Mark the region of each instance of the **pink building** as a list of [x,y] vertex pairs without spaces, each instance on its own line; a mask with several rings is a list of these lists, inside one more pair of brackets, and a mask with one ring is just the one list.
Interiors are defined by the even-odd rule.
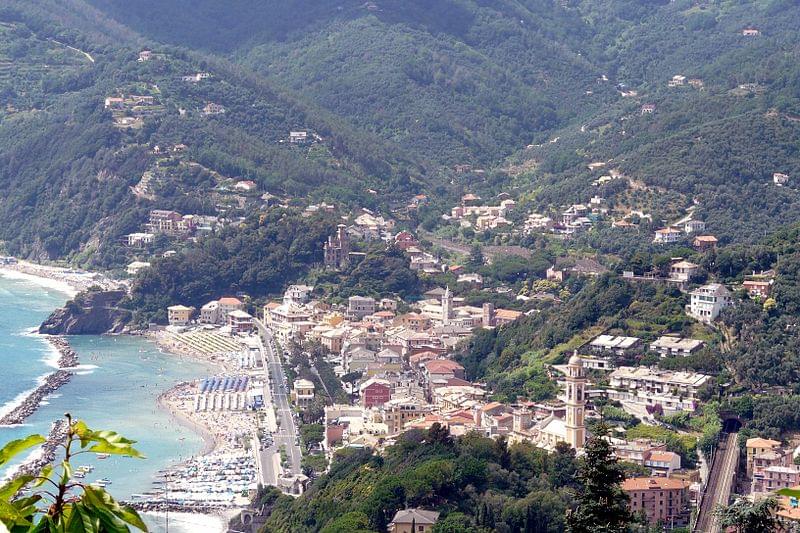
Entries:
[[689,483],[682,480],[659,477],[644,477],[640,478],[630,478],[623,481],[622,488],[630,498],[630,509],[634,514],[643,511],[649,523],[653,526],[659,522],[673,526],[685,525],[689,518]]

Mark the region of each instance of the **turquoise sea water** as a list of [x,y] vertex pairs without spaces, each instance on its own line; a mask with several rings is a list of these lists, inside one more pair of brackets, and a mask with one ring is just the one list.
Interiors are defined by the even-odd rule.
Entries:
[[[90,427],[114,430],[138,442],[136,447],[147,456],[146,460],[114,458],[99,460],[88,454],[76,460],[76,464],[93,464],[96,469],[85,478],[89,481],[106,477],[113,482],[107,489],[119,500],[150,489],[156,472],[200,452],[203,444],[201,438],[176,423],[169,413],[159,408],[155,402],[158,395],[180,381],[195,379],[213,371],[204,365],[160,352],[153,343],[143,338],[103,336],[78,336],[69,338],[73,348],[78,352],[81,364],[71,382],[61,388],[38,409],[22,426],[0,427],[0,444],[33,433],[46,434],[52,422],[67,412],[86,421]],[[54,308],[63,304],[66,299],[64,294],[28,282],[0,278],[0,408],[13,404],[19,395],[37,386],[37,378],[53,371],[54,352],[43,338],[30,333]]]

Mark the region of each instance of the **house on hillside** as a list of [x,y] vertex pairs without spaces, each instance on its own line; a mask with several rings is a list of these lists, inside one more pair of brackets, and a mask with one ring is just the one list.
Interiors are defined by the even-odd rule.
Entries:
[[171,326],[184,326],[188,324],[194,311],[194,308],[181,305],[175,305],[167,307],[168,315],[168,321]]
[[675,243],[680,241],[682,237],[682,233],[678,230],[673,228],[662,228],[656,230],[654,237],[653,242],[659,244],[670,244]]
[[440,512],[413,508],[412,509],[398,510],[387,528],[390,533],[431,533],[438,519]]
[[701,235],[693,238],[693,247],[697,250],[702,252],[716,248],[718,240],[715,236],[711,235]]
[[775,185],[782,186],[787,185],[789,182],[789,177],[787,174],[781,173],[777,173],[777,172],[773,174],[773,181]]
[[690,293],[690,303],[687,307],[687,314],[692,317],[702,322],[711,323],[717,318],[722,310],[731,305],[733,301],[731,292],[723,285],[718,283],[713,283],[699,287]]
[[699,233],[705,231],[706,225],[705,221],[695,220],[688,220],[683,225],[683,229],[686,234]]

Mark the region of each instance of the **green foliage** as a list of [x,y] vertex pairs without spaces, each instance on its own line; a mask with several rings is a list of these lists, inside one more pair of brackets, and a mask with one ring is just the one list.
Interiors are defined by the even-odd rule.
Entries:
[[734,503],[728,506],[721,507],[716,510],[716,515],[721,527],[730,528],[739,533],[745,533],[777,530],[779,525],[775,514],[781,507],[776,497],[761,498],[755,502],[740,496]]
[[[38,475],[24,474],[11,479],[0,487],[0,523],[10,531],[17,532],[31,531],[53,533],[128,532],[132,527],[147,532],[147,527],[134,509],[119,504],[103,489],[72,480],[72,467],[70,462],[73,456],[79,453],[105,453],[137,458],[144,458],[133,446],[134,442],[114,432],[104,430],[98,431],[89,429],[83,421],[74,421],[66,414],[66,437],[59,445],[64,451],[60,475],[52,477],[53,470],[51,466],[45,467]],[[44,442],[45,438],[38,435],[32,435],[26,438],[10,442],[0,449],[0,466],[23,451]],[[52,485],[52,489],[45,491],[46,484]]]
[[379,297],[386,296],[399,296],[404,299],[416,298],[422,291],[423,285],[416,272],[409,269],[409,260],[400,249],[393,248],[369,252],[364,259],[352,265],[342,272],[326,271],[317,275],[315,282],[329,288],[332,296],[343,298],[356,295]]
[[[573,286],[577,292],[563,305],[544,309],[539,313],[523,317],[503,327],[490,330],[478,330],[457,355],[471,379],[487,380],[504,398],[515,399],[517,394],[526,394],[537,400],[551,397],[556,391],[551,380],[547,377],[545,363],[556,363],[563,353],[557,348],[598,323],[607,319],[633,317],[663,324],[658,327],[659,331],[667,329],[674,314],[683,312],[680,293],[673,294],[646,284],[631,285],[609,273],[585,284],[578,279]],[[590,339],[582,339],[582,344]]]
[[240,229],[226,228],[219,236],[188,245],[186,249],[173,256],[156,260],[151,267],[143,270],[132,286],[129,306],[138,312],[138,320],[166,321],[166,306],[178,303],[198,308],[212,299],[242,291],[253,297],[280,293],[286,285],[300,278],[314,262],[321,261],[322,245],[335,226],[329,219],[307,218],[277,208],[256,218],[249,218]]
[[697,459],[696,449],[697,445],[697,437],[692,435],[680,434],[673,430],[658,426],[641,424],[626,430],[626,439],[646,438],[651,440],[663,442],[667,445],[667,450],[681,455],[682,465],[690,467],[696,463]]
[[574,451],[562,449],[552,456],[528,443],[508,446],[504,439],[492,440],[473,433],[453,440],[446,430],[435,425],[429,432],[410,431],[404,434],[380,457],[367,450],[344,450],[333,461],[329,472],[321,476],[304,495],[297,499],[285,498],[275,505],[266,525],[266,531],[303,532],[342,527],[342,521],[359,528],[382,531],[398,509],[417,506],[442,511],[441,531],[450,531],[457,526],[474,533],[496,530],[519,531],[538,523],[534,531],[553,532],[563,530],[563,517],[570,497],[564,488],[574,482],[571,473],[576,469]]
[[312,445],[320,443],[324,437],[324,428],[322,424],[314,423],[316,424],[305,424],[300,427],[300,436],[302,445],[307,448]]
[[595,435],[590,438],[585,447],[585,454],[578,471],[578,478],[582,484],[582,490],[577,493],[578,507],[567,515],[567,531],[571,533],[608,532],[626,532],[632,520],[628,506],[628,498],[619,485],[625,478],[624,473],[613,454],[613,449],[609,442],[600,435]]

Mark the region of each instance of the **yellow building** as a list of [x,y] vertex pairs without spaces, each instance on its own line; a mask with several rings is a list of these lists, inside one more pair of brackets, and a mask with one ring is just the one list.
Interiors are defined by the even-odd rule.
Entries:
[[746,458],[747,460],[746,469],[748,477],[752,477],[754,460],[756,456],[779,449],[782,444],[778,441],[756,437],[757,438],[751,438],[746,441]]
[[194,311],[194,308],[181,305],[168,306],[168,321],[170,325],[182,326],[188,324]]

